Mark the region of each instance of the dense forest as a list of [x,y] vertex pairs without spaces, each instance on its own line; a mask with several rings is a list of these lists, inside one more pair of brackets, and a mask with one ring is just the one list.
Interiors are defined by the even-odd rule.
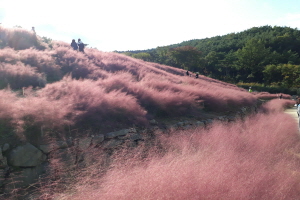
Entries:
[[259,84],[263,86],[272,86],[286,88],[298,88],[300,85],[300,31],[289,27],[266,26],[254,27],[239,33],[232,33],[222,36],[218,36],[210,38],[200,39],[195,39],[180,43],[148,50],[121,52],[127,55],[147,61],[169,65],[191,71],[200,73],[200,74],[228,82],[235,83],[245,83],[249,85]]

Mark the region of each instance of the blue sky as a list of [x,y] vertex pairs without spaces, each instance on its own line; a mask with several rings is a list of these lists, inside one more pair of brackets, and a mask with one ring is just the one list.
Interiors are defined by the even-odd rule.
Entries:
[[236,32],[240,32],[247,29],[266,25],[277,26],[286,26],[299,29],[300,25],[300,0],[205,0],[153,0],[149,1],[135,0],[87,0],[83,1],[57,0],[46,1],[38,0],[0,0],[0,22],[3,27],[11,27],[18,25],[29,30],[34,26],[38,35],[49,37],[55,40],[59,40],[69,42],[73,39],[81,38],[83,42],[89,44],[90,47],[95,47],[102,51],[111,51],[140,50],[154,48],[193,39],[199,39]]

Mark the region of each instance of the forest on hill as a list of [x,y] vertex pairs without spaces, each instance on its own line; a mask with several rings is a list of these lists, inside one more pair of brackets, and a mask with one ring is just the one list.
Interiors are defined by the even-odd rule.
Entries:
[[289,27],[266,26],[254,27],[239,33],[230,33],[226,35],[202,39],[195,39],[177,44],[170,45],[148,50],[121,52],[127,55],[147,61],[152,62],[160,63],[195,72],[220,80],[233,83],[249,83],[246,85],[254,85],[269,86],[285,88],[300,88],[300,31]]

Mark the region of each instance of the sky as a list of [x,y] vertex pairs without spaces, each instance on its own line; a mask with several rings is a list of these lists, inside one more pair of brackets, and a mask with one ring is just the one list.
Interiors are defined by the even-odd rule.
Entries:
[[178,0],[153,0],[149,1],[137,0],[86,0],[82,1],[74,0],[0,0],[0,22],[3,27],[11,28],[18,25],[25,29],[31,30],[32,27],[35,27],[37,35],[48,37],[52,39],[71,43],[71,40],[79,38],[90,47],[96,48],[101,51],[113,51],[144,50],[172,44],[175,44],[194,39],[200,39],[240,32],[250,28],[268,25],[273,26],[285,26],[293,28],[300,28],[300,0],[294,0]]

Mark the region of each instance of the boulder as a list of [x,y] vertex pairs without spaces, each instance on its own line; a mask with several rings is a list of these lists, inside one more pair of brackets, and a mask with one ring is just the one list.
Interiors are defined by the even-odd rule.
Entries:
[[196,126],[205,126],[205,123],[201,121],[197,121],[196,124]]
[[102,143],[104,140],[104,135],[103,134],[99,134],[99,135],[94,136],[92,140],[93,145],[97,145]]
[[86,150],[90,146],[92,142],[92,138],[90,137],[85,137],[87,138],[82,138],[78,139],[78,149],[81,150]]
[[5,143],[2,148],[3,153],[4,152],[7,151],[10,147],[11,146],[7,143]]
[[11,150],[8,155],[8,164],[13,166],[24,167],[34,167],[39,165],[46,160],[46,155],[40,150],[36,148],[36,147],[29,143],[26,144],[21,146],[16,147],[16,148]]
[[64,149],[69,147],[71,145],[66,141],[57,141],[56,143],[46,144],[39,145],[39,149],[46,154],[47,154],[54,150],[60,149]]

